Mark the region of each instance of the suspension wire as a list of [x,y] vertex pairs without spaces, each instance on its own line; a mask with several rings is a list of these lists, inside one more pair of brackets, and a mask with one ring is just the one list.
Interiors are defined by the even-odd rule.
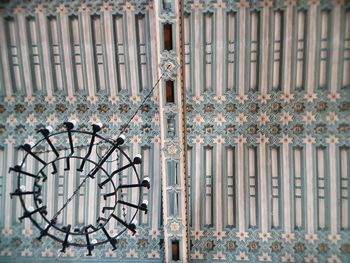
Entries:
[[[145,103],[149,97],[150,97],[154,90],[158,85],[160,81],[163,77],[165,74],[165,72],[163,72],[146,96],[144,98],[141,103],[135,111],[131,117],[126,124],[120,126],[122,127],[122,128],[118,136],[119,138],[124,132],[123,130],[128,127],[130,123],[134,118]],[[83,145],[73,146],[74,149],[82,149],[90,146],[90,144],[85,144],[87,145]],[[41,151],[33,152],[35,154],[48,153],[53,151],[51,150],[45,150]],[[58,147],[57,150],[59,151],[64,150],[68,150],[72,148],[68,147]],[[101,141],[92,145],[96,146],[105,142],[106,141]],[[172,65],[168,65],[167,69],[169,69],[171,66]],[[110,138],[107,138],[107,140],[112,141]]]

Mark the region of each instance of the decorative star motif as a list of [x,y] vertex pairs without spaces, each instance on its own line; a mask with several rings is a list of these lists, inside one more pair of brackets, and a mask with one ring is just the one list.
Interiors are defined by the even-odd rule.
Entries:
[[33,104],[34,100],[35,102],[35,97],[30,95],[26,96],[24,100],[26,103],[30,105]]
[[219,250],[216,254],[214,254],[213,258],[217,260],[225,260],[226,258],[225,254],[223,254],[223,252]]
[[246,121],[247,123],[247,116],[244,115],[244,113],[239,113],[236,117],[235,119],[238,124],[241,125],[243,125]]
[[245,239],[249,237],[249,236],[248,232],[237,232],[236,235],[237,239],[238,237],[240,241],[245,241]]
[[195,104],[199,104],[203,101],[204,101],[203,97],[201,96],[195,96],[192,98],[195,103]]
[[76,97],[72,95],[68,95],[66,98],[66,101],[70,104],[74,104],[76,101]]
[[247,142],[247,140],[244,136],[243,138],[243,135],[240,135],[236,138],[234,138],[234,143],[238,144],[242,144]]
[[303,116],[303,121],[307,124],[311,124],[314,120],[315,122],[315,115],[311,112],[305,112],[307,113]]
[[224,236],[225,237],[226,236],[225,231],[214,231],[214,238],[215,236],[217,240],[222,240]]
[[306,263],[313,263],[317,262],[317,259],[314,254],[308,254],[304,259]]
[[282,125],[288,125],[290,121],[291,122],[293,120],[293,116],[288,112],[283,112],[281,117],[280,118],[281,123],[282,121]]
[[269,122],[269,116],[265,113],[267,112],[263,112],[257,117],[257,121],[258,121],[260,125],[266,125],[267,122]]
[[295,234],[293,233],[284,233],[283,232],[282,237],[287,243],[291,243],[292,240],[295,239]]
[[89,9],[86,3],[85,3],[81,4],[81,5],[78,10],[78,11],[82,13],[86,13],[90,10]]
[[284,93],[286,94],[282,94],[281,97],[282,101],[283,99],[283,102],[288,103],[292,100],[294,99],[294,94]]
[[292,142],[292,137],[291,139],[288,135],[284,134],[280,139],[279,142],[283,144],[291,144]]
[[240,251],[239,253],[235,255],[235,259],[238,261],[248,261],[249,259],[250,258],[246,255],[245,251]]
[[219,144],[225,143],[225,139],[220,135],[218,136],[214,139],[214,143]]
[[333,135],[330,135],[327,139],[326,137],[326,141],[328,144],[332,144],[339,143],[339,139]]
[[334,93],[332,93],[328,94],[327,98],[330,99],[331,102],[335,102],[340,98],[340,94],[336,92]]
[[203,259],[203,257],[204,259],[203,254],[201,254],[199,250],[195,250],[195,252],[191,254],[191,259]]
[[312,233],[308,233],[310,234],[305,234],[305,239],[311,243],[314,244],[314,243],[317,239],[317,235]]
[[[256,141],[256,142],[261,144],[265,144],[269,142],[269,138],[264,135],[265,134],[260,134]],[[263,233],[266,234],[268,233]]]
[[53,104],[56,100],[56,98],[51,95],[47,95],[49,96],[46,96],[44,100],[46,101],[44,102],[47,102],[49,104]]
[[214,4],[214,7],[218,9],[223,8],[227,7],[226,6],[226,5],[222,0],[218,0],[217,3]]
[[339,120],[337,114],[336,116],[335,112],[329,112],[327,116],[326,115],[326,119],[329,123],[333,124]]
[[226,122],[225,117],[220,113],[218,113],[214,119],[214,121],[218,126],[222,126],[223,123]]
[[14,97],[10,95],[9,95],[5,97],[5,102],[9,104],[10,106],[14,101]]
[[240,104],[244,104],[247,99],[248,101],[248,96],[246,95],[238,95],[237,94],[236,99],[239,103]]
[[286,252],[284,256],[281,257],[283,263],[284,262],[294,262],[295,260],[291,253]]
[[304,143],[306,144],[310,144],[315,143],[315,138],[310,135],[307,135],[303,140]]
[[258,256],[260,262],[261,261],[266,261],[264,262],[268,261],[272,261],[271,257],[268,253],[264,252],[262,252],[262,254]]
[[197,10],[202,8],[202,5],[199,0],[195,0],[191,6],[192,9]]
[[198,112],[195,116],[193,121],[195,125],[199,125],[197,126],[202,125],[200,124],[204,122],[204,119]]
[[204,143],[204,139],[200,136],[198,135],[191,141],[194,143],[201,144],[199,143]]
[[[259,99],[262,104],[266,104],[268,100],[272,99],[271,98],[271,95],[269,94],[260,94],[258,97],[258,101]],[[267,2],[271,2],[270,0]]]
[[304,98],[309,102],[311,103],[317,98],[317,94],[315,93],[309,93],[305,94]]
[[226,99],[226,97],[222,95],[216,95],[218,96],[214,96],[214,100],[219,104],[223,104],[221,103],[224,102]]
[[265,232],[263,233],[259,233],[259,238],[261,238],[263,242],[268,242],[268,241],[271,237],[271,233]]

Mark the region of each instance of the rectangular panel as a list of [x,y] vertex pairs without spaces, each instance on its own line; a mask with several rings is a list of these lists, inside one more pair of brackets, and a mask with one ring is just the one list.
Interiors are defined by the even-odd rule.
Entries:
[[204,194],[205,192],[204,199],[204,216],[203,221],[204,225],[212,226],[213,224],[213,170],[213,148],[208,146],[204,148],[204,168],[203,166],[204,172]]
[[282,75],[282,68],[283,62],[282,64],[283,52],[283,45],[284,23],[284,12],[280,10],[276,10],[278,11],[274,11],[273,15],[274,25],[273,23],[274,28],[273,35],[273,58],[272,87],[274,89],[280,90],[281,89]]
[[32,77],[34,90],[42,90],[41,73],[41,59],[39,53],[39,49],[40,47],[38,41],[38,34],[36,26],[36,21],[34,17],[30,17],[26,19],[27,32],[28,44],[30,58],[31,68]]
[[296,36],[295,34],[296,40],[296,56],[295,83],[295,88],[298,89],[304,89],[305,87],[305,77],[306,67],[305,69],[306,61],[306,49],[307,45],[306,40],[307,40],[306,35],[307,37],[307,11],[305,10],[298,10],[297,15],[297,19]]
[[194,200],[193,196],[192,181],[193,172],[192,171],[193,167],[192,166],[193,159],[192,158],[193,152],[192,147],[188,146],[187,147],[187,185],[188,203],[188,210],[189,216],[188,220],[190,227],[192,227],[193,217],[192,204]]
[[92,34],[93,48],[94,56],[95,72],[97,87],[98,90],[105,90],[106,88],[105,72],[104,53],[104,48],[101,29],[101,17],[98,15],[93,15],[91,18]]
[[0,148],[0,214],[2,215],[0,218],[0,228],[3,228],[4,224],[4,218],[6,214],[4,210],[5,196],[5,185],[6,187],[5,180],[6,176],[3,175],[6,174],[5,169],[5,162],[4,157],[5,157],[4,153],[4,149],[1,147]]
[[235,12],[228,12],[227,15],[227,44],[226,42],[227,48],[227,90],[231,90],[235,92],[236,92],[236,82],[237,68],[236,63],[237,59],[236,56],[237,44],[238,46],[237,38],[238,34],[237,33],[237,13]]
[[22,86],[22,81],[21,76],[22,70],[20,65],[22,64],[21,59],[18,48],[18,34],[17,36],[18,31],[15,19],[11,18],[7,18],[6,20],[5,18],[5,29],[8,45],[7,45],[9,49],[8,52],[10,64],[11,77],[13,82],[13,85],[17,91],[20,91]]
[[319,229],[324,229],[326,226],[326,208],[327,206],[326,201],[329,199],[325,197],[329,190],[327,187],[327,183],[328,183],[325,177],[326,173],[325,172],[327,159],[325,157],[325,151],[324,147],[318,147],[317,150],[317,157],[316,155],[317,161],[317,203],[318,215],[317,220]]
[[281,225],[281,217],[280,215],[282,214],[281,207],[281,183],[280,173],[281,175],[280,149],[276,147],[272,147],[271,150],[271,161],[270,159],[271,167],[271,221],[271,227],[274,228],[279,228]]
[[83,62],[84,64],[80,42],[80,38],[79,19],[77,16],[70,16],[69,19],[69,25],[70,35],[71,47],[73,66],[74,78],[75,88],[79,90],[83,90],[84,88],[83,71]]
[[320,35],[320,47],[319,56],[320,62],[319,67],[319,88],[326,88],[328,83],[329,73],[328,75],[329,61],[329,47],[328,47],[330,32],[330,11],[324,9],[321,13],[321,21],[320,28],[321,26]]
[[249,226],[252,227],[256,227],[258,222],[258,213],[257,215],[258,208],[257,203],[258,205],[258,173],[257,162],[258,164],[257,155],[257,151],[256,147],[249,147],[248,150],[248,180],[249,190],[248,194],[249,202]]
[[235,166],[235,148],[233,147],[227,147],[226,150],[226,188],[227,186],[226,193],[227,193],[226,200],[227,206],[225,210],[227,211],[227,226],[232,227],[236,226],[236,186],[235,179],[236,175]]
[[345,88],[345,87],[349,87],[350,83],[350,8],[347,8],[345,12],[345,19],[344,26],[345,24],[344,35],[344,41],[343,66],[343,70],[342,87]]
[[254,91],[258,90],[259,82],[259,72],[260,50],[260,12],[256,11],[252,11],[250,14],[250,76],[249,89]]
[[61,65],[63,58],[61,47],[59,45],[60,34],[58,28],[57,18],[52,16],[51,16],[49,17],[48,18],[48,24],[49,42],[50,50],[51,62],[53,66],[53,71],[54,87],[57,91],[57,89],[63,90],[63,80],[62,65]]
[[137,53],[138,59],[138,63],[139,85],[139,91],[141,91],[148,88],[149,87],[148,78],[147,67],[148,61],[147,48],[148,50],[147,42],[146,40],[148,36],[146,28],[146,16],[144,15],[135,15],[136,31]]
[[303,207],[304,205],[304,198],[303,179],[304,181],[303,171],[304,159],[303,152],[302,148],[297,147],[293,149],[294,164],[293,162],[294,170],[294,195],[293,193],[294,199],[294,222],[295,228],[300,229],[305,226],[304,225],[303,219],[304,215]]
[[123,16],[119,15],[115,15],[114,17],[113,15],[114,38],[115,50],[116,57],[117,73],[117,81],[118,91],[124,90],[127,89],[126,74],[126,67],[125,60],[126,60],[125,56],[124,37],[123,20]]
[[341,229],[345,230],[349,229],[350,210],[349,193],[349,185],[350,187],[349,181],[350,175],[349,171],[350,155],[350,151],[348,147],[341,147],[339,151],[340,151],[339,155],[340,169],[340,221],[341,219],[340,225]]
[[204,89],[205,91],[209,91],[213,90],[212,76],[213,50],[212,52],[213,46],[212,48],[213,40],[213,14],[209,13],[205,13],[203,16],[203,27],[204,25],[203,42],[204,52],[203,56],[204,80]]
[[183,26],[184,34],[184,39],[183,37],[184,45],[184,84],[187,92],[192,92],[191,81],[191,18],[189,14],[185,14],[183,19],[184,19],[183,23],[184,27]]

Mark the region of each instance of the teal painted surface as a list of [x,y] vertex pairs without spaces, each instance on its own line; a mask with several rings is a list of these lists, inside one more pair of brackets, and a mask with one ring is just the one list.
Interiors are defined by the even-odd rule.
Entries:
[[[295,27],[293,29],[291,69],[291,98],[287,99],[284,92],[286,77],[283,69],[280,85],[276,89],[272,87],[272,76],[269,72],[268,98],[265,103],[259,96],[262,88],[258,85],[256,93],[249,90],[250,39],[249,32],[249,13],[254,10],[262,11],[262,1],[248,1],[246,21],[239,21],[240,7],[237,1],[222,1],[224,18],[227,12],[236,12],[234,41],[235,81],[233,87],[227,87],[227,73],[223,72],[223,84],[221,97],[217,97],[216,55],[216,29],[212,31],[212,86],[208,92],[204,90],[203,69],[204,59],[203,24],[198,28],[194,28],[194,1],[184,1],[191,33],[188,53],[190,72],[186,96],[187,141],[192,153],[188,160],[191,167],[189,180],[190,184],[190,245],[191,262],[211,262],[215,261],[230,262],[245,260],[252,262],[265,261],[280,262],[288,259],[300,262],[316,259],[320,262],[332,259],[350,263],[350,227],[342,229],[340,207],[336,208],[338,229],[335,237],[330,234],[331,216],[334,210],[330,203],[329,159],[336,158],[336,201],[348,200],[348,212],[350,217],[349,187],[350,183],[350,151],[347,150],[346,163],[347,175],[340,179],[340,149],[350,149],[350,100],[349,83],[344,88],[341,82],[343,65],[347,58],[345,53],[349,42],[343,33],[348,22],[344,16],[350,12],[348,0],[340,8],[340,45],[338,71],[334,73],[330,65],[332,57],[333,12],[335,4],[330,1],[322,0],[317,6],[316,20],[320,21],[321,11],[329,10],[330,35],[327,40],[321,41],[319,36],[320,28],[317,29],[317,48],[316,63],[320,63],[321,43],[327,41],[327,86],[319,88],[319,64],[315,68],[315,86],[310,98],[305,86],[300,90],[295,88],[296,42]],[[9,58],[12,84],[6,83],[4,77],[4,63],[0,68],[0,141],[4,149],[4,166],[8,167],[6,152],[8,139],[13,138],[17,147],[31,136],[38,140],[36,130],[49,123],[59,130],[61,123],[74,116],[79,118],[78,129],[90,129],[93,115],[104,124],[103,134],[108,137],[119,133],[122,124],[127,122],[138,106],[137,98],[130,97],[133,88],[142,100],[148,91],[131,85],[126,36],[129,29],[133,34],[135,26],[126,25],[125,18],[124,1],[108,1],[112,15],[121,15],[125,48],[123,53],[116,52],[117,44],[113,39],[113,65],[119,63],[117,56],[125,55],[126,74],[125,91],[120,88],[120,74],[116,71],[116,97],[111,96],[108,69],[111,65],[105,62],[109,58],[103,48],[106,90],[101,90],[96,82],[95,95],[89,94],[85,78],[82,92],[73,87],[73,99],[68,97],[67,70],[64,63],[62,37],[58,37],[59,66],[62,71],[62,84],[60,88],[52,77],[53,96],[47,96],[47,84],[44,80],[43,45],[38,53],[42,80],[42,91],[33,83],[32,97],[26,96],[28,92],[24,84],[23,65],[19,63],[20,72],[19,84],[14,79],[14,62]],[[260,148],[260,134],[268,137],[266,160],[270,160],[270,147],[279,147],[278,159],[280,164],[279,196],[280,200],[279,228],[272,228],[270,213],[268,217],[268,238],[262,237],[261,208],[257,207],[257,225],[249,228],[249,211],[245,216],[246,229],[243,234],[247,236],[241,239],[238,223],[239,212],[237,197],[237,139],[240,134],[246,139],[245,150],[250,146]],[[2,178],[0,222],[0,262],[56,262],[57,251],[61,247],[48,240],[40,244],[33,240],[39,233],[23,234],[24,226],[15,222],[9,232],[4,230],[4,218],[9,212],[4,210],[5,197],[4,186],[11,177],[4,174]],[[145,226],[139,226],[139,233],[134,239],[128,235],[123,236],[116,253],[110,252],[108,246],[94,249],[94,258],[84,258],[84,262],[163,262],[164,253],[161,203],[156,212],[160,222],[154,230],[151,226],[152,217]],[[212,201],[227,198],[226,165],[233,161],[235,174],[234,189],[234,201],[237,211],[233,212],[226,208],[226,200],[223,201],[224,208],[218,221],[215,216],[216,206],[212,206],[212,226],[205,225],[204,195],[200,196],[201,200],[196,200],[196,183],[200,184],[199,190],[202,194],[205,188],[204,172],[205,162],[203,147],[211,146],[213,159],[221,142],[223,147],[232,146],[235,154],[233,160],[227,160],[224,153],[218,162],[212,162]],[[160,124],[156,119],[160,109],[155,97],[140,112],[141,122],[132,123],[127,133],[129,148],[133,145],[132,138],[141,137],[140,147],[153,147],[160,133],[160,125],[167,127],[166,123]],[[149,87],[153,73],[151,63],[152,56],[161,55],[161,70],[165,72],[167,78],[177,81],[175,73],[180,67],[174,58],[175,52],[161,51],[159,55],[149,43],[150,32],[154,26],[149,23],[148,1],[130,1],[135,13],[145,15],[147,83]],[[312,145],[312,164],[315,213],[314,222],[316,239],[312,240],[307,236],[306,197],[308,193],[306,185],[305,148],[307,135],[315,139]],[[317,147],[325,147],[325,229],[318,229],[317,182],[317,162],[315,156]],[[301,179],[302,206],[301,211],[301,228],[296,227],[295,184],[294,150],[296,146],[302,148]],[[296,10],[303,9],[310,11],[311,1],[273,1],[270,10],[282,10],[285,16],[288,4],[293,6],[293,22],[298,18]],[[238,85],[243,80],[238,79],[239,55],[246,51],[245,86],[245,101],[238,97]],[[201,21],[203,14],[212,13],[212,24],[215,28],[218,11],[217,1],[199,1]],[[8,26],[8,18],[16,24],[14,9],[20,1],[11,1],[2,11],[3,25]],[[194,65],[194,30],[200,30],[200,64],[197,69]],[[60,18],[57,9],[61,1],[51,1],[44,4],[46,15],[52,15],[59,24]],[[244,179],[245,207],[248,211],[249,178],[247,174],[248,160],[244,153]],[[286,236],[283,208],[287,205],[291,205],[291,236]],[[91,15],[97,15],[102,19],[102,1],[88,1],[87,6]],[[25,9],[25,16],[37,18],[35,11],[40,1],[31,1],[20,5]],[[13,51],[19,52],[19,59],[23,60],[21,47],[18,41],[14,50],[10,48],[8,36],[1,40],[0,48],[5,44],[9,57],[13,56]],[[246,49],[239,46],[239,28],[242,23],[248,24]],[[68,15],[79,16],[80,1],[66,1]],[[58,260],[75,262],[85,254],[85,250],[73,248],[70,257]],[[289,160],[285,163],[281,155],[283,144],[281,140],[286,136],[292,140],[288,145]],[[336,136],[336,156],[329,156],[329,136]],[[216,188],[216,167],[222,167],[222,189]],[[201,74],[200,97],[194,95],[196,74]],[[283,193],[290,186],[291,204],[285,204]],[[226,227],[227,215],[234,212],[234,226]],[[197,138],[201,139],[199,159],[194,158]],[[172,21],[172,12],[162,12],[163,22]],[[267,191],[271,192],[271,171],[267,168]],[[337,75],[336,92],[331,92],[331,78]],[[199,162],[200,182],[196,182],[195,166]],[[53,58],[50,57],[49,72],[55,76]],[[194,226],[195,217],[200,217],[200,228],[198,233]],[[152,151],[151,163],[158,159],[159,152]],[[284,179],[286,166],[290,168],[289,182]],[[272,41],[273,20],[270,16],[270,45]],[[168,61],[175,65],[172,70],[163,69]],[[341,181],[348,182],[343,188],[347,191],[347,195],[341,193]],[[217,222],[223,221],[223,227],[218,237]],[[194,206],[200,203],[200,214],[194,214]],[[177,23],[173,28],[173,47],[178,40],[174,34]],[[166,112],[171,114],[173,106],[165,105]],[[265,124],[260,120],[263,112],[268,119]],[[223,38],[226,58],[228,42]],[[138,84],[140,85],[140,68],[137,68]],[[8,88],[13,92],[12,97],[8,96]],[[269,198],[268,213],[272,212]],[[259,70],[269,65],[258,65]],[[150,172],[161,167],[150,167]],[[258,187],[257,192],[259,205],[260,192]],[[229,61],[224,59],[224,69]],[[281,58],[284,69],[286,61]],[[85,67],[82,75],[87,76]],[[182,147],[176,144],[177,150]],[[50,48],[50,56],[54,53]]]

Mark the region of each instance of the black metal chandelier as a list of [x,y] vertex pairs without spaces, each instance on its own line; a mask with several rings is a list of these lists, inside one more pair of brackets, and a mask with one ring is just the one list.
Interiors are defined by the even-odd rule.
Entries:
[[[51,126],[39,130],[43,138],[35,144],[25,144],[19,147],[25,151],[23,162],[11,168],[9,172],[15,172],[17,176],[17,189],[10,195],[18,197],[24,212],[18,220],[28,219],[40,230],[39,240],[46,236],[62,243],[61,252],[65,252],[68,246],[87,247],[89,257],[95,246],[109,242],[113,248],[116,249],[117,239],[122,233],[128,230],[135,234],[136,230],[135,218],[139,211],[147,212],[148,201],[141,199],[142,188],[150,188],[149,178],[140,179],[136,166],[141,164],[141,155],[136,155],[132,160],[122,147],[126,137],[122,134],[115,140],[105,138],[98,133],[103,125],[97,124],[92,124],[92,132],[75,130],[75,121],[64,122],[64,131],[53,133]],[[83,190],[88,179],[91,184],[97,185],[95,204],[89,204],[101,208],[94,223],[89,222],[82,224],[67,222],[62,215],[70,213],[69,208],[77,194]],[[47,198],[48,187],[47,182],[55,176],[78,176],[71,181],[81,180],[73,192],[71,188],[71,194],[59,208],[49,208],[51,204]],[[119,165],[116,170],[109,172],[106,168],[110,158],[115,158],[115,156],[124,158],[123,165]],[[85,152],[77,150],[83,147],[75,146],[73,138],[79,138],[83,141],[88,140],[90,144],[84,145],[88,150]],[[125,183],[121,178],[121,173],[126,170],[130,175],[129,182]],[[108,224],[118,227],[114,235],[110,234],[107,229]],[[103,154],[97,154],[98,160],[91,158],[93,150],[100,151],[103,145]],[[25,182],[29,177],[32,183],[32,189],[26,189]],[[27,169],[29,161],[32,167],[37,167],[36,172],[31,169]],[[44,159],[41,155],[45,152],[51,152]],[[65,147],[58,147],[58,143],[65,145]]]

